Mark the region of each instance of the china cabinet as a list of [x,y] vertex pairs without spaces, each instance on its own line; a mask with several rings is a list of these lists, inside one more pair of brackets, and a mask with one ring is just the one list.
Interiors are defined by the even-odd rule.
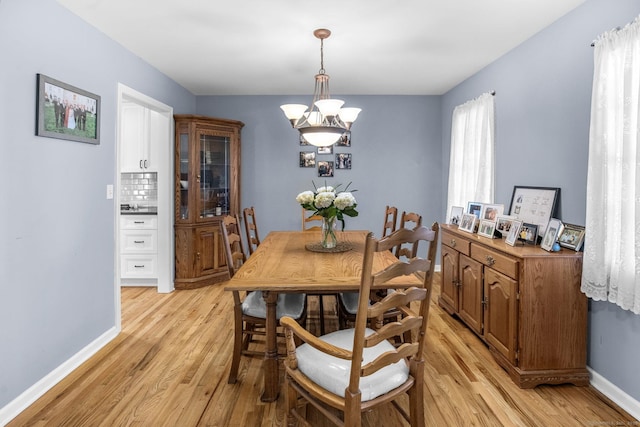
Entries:
[[590,377],[586,368],[587,332],[587,300],[580,290],[582,253],[573,251],[548,252],[537,246],[526,245],[510,246],[501,239],[492,239],[461,231],[454,225],[441,225],[441,292],[438,302],[443,309],[461,320],[486,343],[496,361],[507,371],[514,382],[521,388],[531,388],[541,384],[572,383],[576,385],[587,385]]
[[239,121],[206,117],[197,115],[174,115],[176,136],[175,147],[175,289],[189,289],[208,285],[229,279],[220,231],[220,221],[224,215],[239,215],[240,187],[240,134],[243,123]]

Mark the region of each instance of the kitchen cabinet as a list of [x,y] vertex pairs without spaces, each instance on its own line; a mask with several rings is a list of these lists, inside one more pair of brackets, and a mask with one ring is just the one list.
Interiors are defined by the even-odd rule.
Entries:
[[121,218],[120,241],[121,279],[157,279],[158,275],[158,243],[157,216],[151,215],[132,215],[122,214]]
[[521,388],[531,388],[541,384],[572,383],[580,386],[589,384],[589,375],[586,369],[587,327],[587,300],[580,290],[582,253],[573,251],[548,252],[537,246],[509,246],[501,239],[491,239],[461,231],[454,225],[441,225],[441,292],[437,302],[445,311],[457,317],[485,342],[497,362],[507,371],[514,382]]
[[138,104],[130,103],[126,103],[122,105],[121,114],[121,172],[158,172],[158,151],[159,147],[153,147],[153,142],[158,139],[157,131],[165,129],[164,124],[159,122],[162,118],[161,114],[157,112]]
[[175,258],[175,289],[189,289],[208,285],[229,279],[220,231],[220,221],[224,215],[238,215],[240,210],[240,136],[243,123],[235,120],[213,118],[196,115],[175,115]]

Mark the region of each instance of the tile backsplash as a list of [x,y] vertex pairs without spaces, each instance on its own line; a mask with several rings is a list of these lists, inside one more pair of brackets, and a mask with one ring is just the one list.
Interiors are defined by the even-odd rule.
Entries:
[[121,173],[121,190],[120,188],[121,203],[126,204],[142,206],[157,206],[157,199],[158,195],[157,186],[157,172],[143,172],[139,173]]

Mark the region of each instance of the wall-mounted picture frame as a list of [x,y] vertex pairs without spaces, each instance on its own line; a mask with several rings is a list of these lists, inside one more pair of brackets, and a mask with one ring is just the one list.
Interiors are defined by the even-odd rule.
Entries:
[[460,206],[452,206],[448,217],[448,224],[453,225],[459,225],[463,214],[464,214],[464,208]]
[[496,221],[498,216],[502,215],[504,211],[504,205],[500,204],[483,204],[480,215],[480,220],[485,220]]
[[328,146],[322,147],[317,147],[317,153],[320,155],[329,154],[333,154],[333,145]]
[[555,218],[551,218],[546,228],[546,230],[541,242],[541,248],[548,251],[552,251],[553,247],[556,242],[558,237],[563,230],[564,226],[560,220]]
[[537,245],[538,225],[534,224],[523,222],[522,223],[519,229],[519,235],[518,239],[526,244],[531,245]]
[[563,247],[577,251],[581,251],[584,240],[585,234],[585,227],[577,225],[571,224],[564,224],[564,229],[559,235],[558,239],[558,243]]
[[495,231],[501,234],[502,237],[506,237],[509,233],[511,229],[513,223],[516,218],[511,216],[505,215],[499,215],[496,220],[496,226]]
[[341,137],[335,144],[336,146],[351,147],[351,135],[350,131],[346,131]]
[[309,144],[303,136],[301,133],[299,136],[299,145],[302,146],[309,146],[312,144]]
[[62,82],[42,74],[37,74],[37,101],[36,124],[36,135],[45,137],[68,140],[98,145],[100,141],[100,122],[101,116],[100,105],[101,97],[97,95]]
[[460,230],[470,233],[475,233],[476,225],[478,219],[474,214],[470,213],[464,213],[461,218],[459,226]]
[[352,165],[352,154],[350,153],[337,153],[335,156],[335,168],[338,169],[351,169]]
[[467,211],[467,213],[470,213],[477,217],[476,218],[480,219],[480,215],[483,207],[483,204],[478,202],[468,202]]
[[522,221],[516,219],[511,222],[511,225],[509,231],[506,236],[505,243],[512,246],[515,246],[516,242],[518,241],[520,229],[522,224]]
[[300,152],[299,155],[299,166],[302,168],[315,168],[316,164],[316,152],[314,151],[306,151],[304,152]]
[[321,177],[333,177],[334,175],[334,162],[332,161],[319,161],[317,162],[318,168],[318,176]]
[[478,235],[489,238],[494,238],[494,234],[496,223],[497,222],[485,219],[481,219],[479,225],[478,231]]
[[560,195],[560,188],[554,187],[542,187],[514,186],[512,197],[508,214],[516,217],[526,223],[534,224],[538,225],[538,234],[545,235],[547,224],[552,217],[557,217],[557,208]]

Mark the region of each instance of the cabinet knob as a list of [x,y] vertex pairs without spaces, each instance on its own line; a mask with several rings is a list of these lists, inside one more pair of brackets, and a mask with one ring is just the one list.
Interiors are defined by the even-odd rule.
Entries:
[[196,252],[196,256],[199,260],[200,256],[200,252]]
[[140,169],[143,169],[143,160],[140,160],[139,165]]
[[451,239],[450,244],[451,247],[455,247],[457,243],[456,243],[455,239]]
[[144,162],[144,167],[145,169],[148,168],[148,160],[145,159]]
[[137,240],[135,241],[134,242],[134,243],[139,244],[143,244],[144,242],[144,240]]
[[487,265],[492,266],[494,263],[495,265],[495,260],[492,256],[488,255],[486,257],[486,261]]

